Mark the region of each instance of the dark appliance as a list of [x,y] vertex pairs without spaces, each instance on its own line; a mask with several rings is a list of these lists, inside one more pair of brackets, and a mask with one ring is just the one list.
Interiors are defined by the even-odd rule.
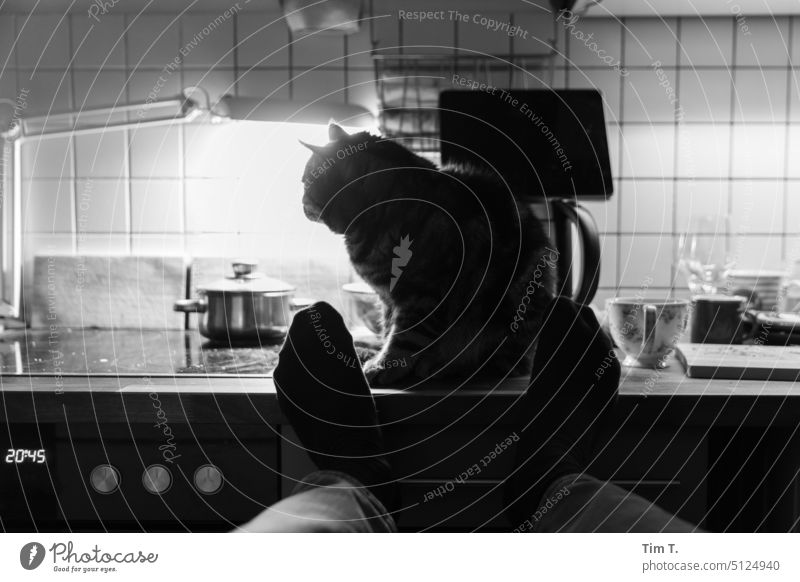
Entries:
[[[613,194],[613,187],[601,93],[594,90],[509,90],[490,87],[476,91],[450,90],[440,93],[441,162],[480,165],[501,176],[514,194],[544,207],[544,217],[553,227],[552,237],[559,251],[560,294],[572,295],[579,303],[589,303],[595,294],[600,271],[600,247],[598,234],[593,218],[577,200],[605,200]],[[582,250],[577,284],[572,285],[574,263],[572,250],[573,224],[579,232]]]

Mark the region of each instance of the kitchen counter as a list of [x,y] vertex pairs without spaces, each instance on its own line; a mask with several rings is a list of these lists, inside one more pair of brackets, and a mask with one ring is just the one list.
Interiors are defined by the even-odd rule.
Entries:
[[[68,416],[74,421],[95,419],[98,415],[110,421],[131,422],[140,411],[151,415],[148,393],[157,393],[176,421],[197,422],[217,422],[223,414],[227,422],[281,422],[271,375],[280,346],[272,345],[261,348],[222,348],[211,345],[195,332],[59,330],[52,344],[49,332],[25,330],[3,334],[0,341],[2,414],[18,420]],[[800,417],[800,384],[781,382],[691,379],[685,376],[679,363],[673,359],[665,370],[624,368],[617,413],[621,419],[643,424],[753,426],[795,425]],[[525,390],[526,378],[508,378],[481,382],[428,383],[412,387],[374,390],[383,417],[390,422],[412,416],[421,422],[439,423],[455,416],[474,422],[511,422],[510,410]]]
[[[54,370],[47,337],[28,333],[5,334],[0,345],[4,373],[0,377],[0,417],[15,423],[61,426],[71,442],[78,429],[90,434],[137,434],[133,447],[146,449],[158,422],[167,423],[176,434],[183,434],[182,451],[187,458],[197,451],[193,440],[206,432],[215,436],[221,460],[242,452],[242,443],[272,442],[270,467],[280,467],[279,495],[287,495],[298,481],[313,468],[279,409],[271,374],[276,346],[232,351],[207,345],[195,332],[146,332],[112,337],[109,332],[88,331],[61,335],[58,349],[63,353],[61,374]],[[593,474],[634,490],[688,520],[714,529],[788,531],[799,512],[793,505],[800,455],[800,384],[783,382],[688,379],[675,359],[665,370],[624,369],[615,416],[605,429],[609,433],[589,470]],[[422,385],[412,388],[386,388],[374,390],[394,468],[403,475],[401,489],[416,509],[405,516],[403,528],[418,530],[436,523],[431,505],[416,503],[431,489],[456,476],[518,429],[515,405],[526,390],[526,378],[509,378],[492,381]],[[509,529],[501,517],[503,475],[511,469],[514,456],[502,456],[474,483],[442,501],[441,523],[456,529]],[[275,488],[264,504],[279,497]],[[132,460],[125,474],[137,470]],[[765,520],[764,508],[773,508]],[[236,376],[233,365],[243,366]]]

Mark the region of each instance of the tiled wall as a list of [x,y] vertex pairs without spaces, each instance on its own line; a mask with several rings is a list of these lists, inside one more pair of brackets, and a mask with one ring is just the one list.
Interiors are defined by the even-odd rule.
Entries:
[[[733,18],[693,19],[582,19],[571,29],[560,27],[555,87],[596,87],[604,92],[616,193],[609,203],[590,205],[603,233],[604,264],[600,297],[637,290],[650,276],[655,293],[686,286],[674,269],[678,236],[698,212],[730,213],[734,230],[742,236],[737,259],[742,267],[777,267],[797,253],[800,228],[800,149],[800,88],[791,61],[800,62],[800,19],[750,17],[747,35]],[[307,153],[278,127],[248,124],[133,130],[27,144],[24,155],[26,254],[47,249],[84,254],[111,253],[280,256],[288,262],[335,259],[341,265],[341,247],[321,228],[304,220],[298,203],[299,177]],[[514,23],[530,34],[514,39],[471,22],[442,21],[423,23],[399,20],[396,11],[376,10],[372,25],[349,37],[319,35],[293,40],[278,14],[234,11],[227,19],[218,14],[125,14],[109,11],[96,22],[85,15],[0,15],[0,96],[14,99],[24,88],[29,114],[145,100],[159,84],[159,97],[178,93],[181,86],[200,85],[210,92],[212,104],[224,93],[345,101],[375,109],[370,33],[382,47],[404,46],[406,51],[451,51],[453,46],[491,53],[539,53],[552,25],[532,12],[484,15]],[[605,64],[594,49],[621,61],[627,77]],[[324,141],[320,128],[307,127],[303,136],[312,141]],[[179,54],[184,54],[182,65],[168,72],[165,68]]]

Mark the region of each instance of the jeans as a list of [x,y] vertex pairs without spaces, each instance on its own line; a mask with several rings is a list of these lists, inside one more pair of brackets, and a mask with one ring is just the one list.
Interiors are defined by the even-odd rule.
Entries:
[[[697,527],[685,522],[648,501],[613,484],[584,475],[569,475],[556,480],[545,493],[538,508],[531,508],[531,516],[523,524],[514,524],[514,532],[686,532],[699,531]],[[296,488],[293,494],[265,510],[238,530],[250,532],[397,532],[395,522],[378,499],[354,479],[345,474],[328,471],[318,471],[308,476]]]

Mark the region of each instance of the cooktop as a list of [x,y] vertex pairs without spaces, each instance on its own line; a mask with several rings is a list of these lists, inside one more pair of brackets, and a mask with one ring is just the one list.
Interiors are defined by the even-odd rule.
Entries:
[[260,346],[234,347],[210,343],[196,331],[120,330],[105,330],[70,328],[59,328],[52,330],[31,330],[7,331],[0,334],[0,375],[63,376],[96,376],[167,377],[171,376],[226,377],[242,375],[270,377],[276,364],[281,343],[266,343]]

